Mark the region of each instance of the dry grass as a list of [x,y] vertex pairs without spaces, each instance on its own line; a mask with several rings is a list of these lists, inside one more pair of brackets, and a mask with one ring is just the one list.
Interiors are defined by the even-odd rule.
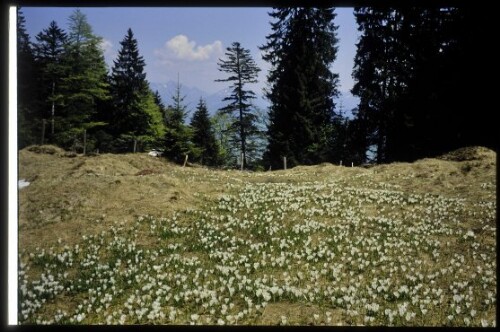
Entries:
[[[122,221],[129,222],[138,216],[148,214],[158,216],[170,215],[174,211],[201,206],[205,200],[204,196],[212,197],[223,189],[218,185],[214,185],[210,174],[214,172],[201,168],[181,168],[162,159],[150,157],[145,153],[118,155],[106,154],[88,157],[83,156],[67,157],[63,151],[58,148],[49,146],[27,148],[19,152],[19,178],[31,182],[29,186],[19,191],[19,207],[20,247],[28,249],[46,245],[55,241],[54,233],[68,243],[74,243],[80,239],[82,234],[97,233],[109,226],[109,221]],[[87,227],[91,222],[98,219],[104,220],[99,227]]]

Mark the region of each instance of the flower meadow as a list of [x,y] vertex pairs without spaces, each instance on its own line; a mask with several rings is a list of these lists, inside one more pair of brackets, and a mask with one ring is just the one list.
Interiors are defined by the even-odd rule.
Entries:
[[[112,220],[109,227],[95,234],[83,235],[78,243],[65,243],[54,234],[54,242],[43,248],[19,250],[19,320],[21,324],[176,324],[199,325],[321,325],[378,326],[495,326],[496,304],[496,207],[493,183],[478,184],[476,189],[491,193],[491,199],[478,201],[463,197],[405,190],[394,184],[371,180],[368,172],[341,177],[325,177],[317,181],[309,174],[290,172],[244,174],[214,171],[205,178],[221,192],[215,197],[197,193],[204,205],[180,210],[161,216],[137,215],[132,222]],[[104,215],[85,227],[91,228],[106,221]],[[186,181],[197,181],[193,173]]]

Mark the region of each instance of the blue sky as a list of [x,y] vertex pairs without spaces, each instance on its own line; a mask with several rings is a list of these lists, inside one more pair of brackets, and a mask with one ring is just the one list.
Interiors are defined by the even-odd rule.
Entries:
[[[217,59],[224,56],[225,49],[235,41],[240,42],[243,47],[250,50],[261,71],[258,84],[254,85],[253,90],[262,89],[265,85],[265,79],[269,66],[261,57],[259,46],[265,43],[265,36],[271,32],[268,13],[272,8],[106,8],[80,8],[86,14],[95,34],[103,38],[103,47],[107,64],[111,67],[128,28],[132,29],[139,45],[140,54],[145,58],[147,78],[150,82],[161,83],[177,79],[178,72],[181,84],[198,88],[211,94],[225,88],[225,83],[213,82],[218,78],[225,78],[224,74],[217,71]],[[352,87],[353,81],[351,76],[357,32],[352,8],[336,8],[337,17],[335,22],[338,26],[339,50],[337,59],[331,70],[340,74],[340,91],[347,91]],[[36,41],[34,36],[47,27],[53,19],[60,27],[67,31],[67,20],[75,8],[33,7],[22,7],[26,21],[26,26],[32,41]]]

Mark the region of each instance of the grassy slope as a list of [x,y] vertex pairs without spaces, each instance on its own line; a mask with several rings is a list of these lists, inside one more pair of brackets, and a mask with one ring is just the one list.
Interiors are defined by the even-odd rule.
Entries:
[[[153,250],[168,243],[152,235],[150,227],[137,225],[138,216],[148,215],[158,220],[171,217],[175,211],[205,211],[221,209],[221,197],[227,197],[235,210],[232,215],[241,219],[243,214],[272,209],[275,215],[287,213],[279,234],[289,235],[291,229],[306,219],[313,219],[329,227],[338,227],[349,213],[363,221],[386,217],[418,220],[417,216],[424,215],[426,207],[422,200],[411,205],[412,194],[419,200],[427,197],[443,203],[450,202],[450,211],[460,230],[457,235],[472,229],[479,236],[481,245],[494,246],[495,234],[484,230],[494,229],[497,217],[490,214],[494,211],[496,180],[496,154],[484,148],[464,149],[438,159],[427,159],[411,163],[397,163],[366,168],[336,166],[329,164],[297,167],[291,170],[260,173],[210,170],[202,168],[182,168],[144,154],[81,156],[70,157],[57,148],[47,146],[43,148],[23,149],[19,154],[19,178],[27,179],[31,184],[19,192],[19,240],[22,259],[30,266],[27,254],[45,249],[78,244],[85,246],[84,236],[97,235],[119,223],[125,229],[134,229],[140,235],[135,238],[137,245]],[[312,315],[326,310],[321,302],[284,299],[270,304],[255,317],[246,318],[241,322],[253,324],[278,324],[283,316],[298,317],[296,322],[289,319],[288,323],[310,323]],[[280,205],[273,205],[273,197],[257,198],[244,208],[237,202],[253,192],[259,193],[259,188],[265,188],[260,194],[291,190],[290,195],[295,197],[304,196],[309,212],[276,212]],[[337,318],[334,322],[342,324],[368,324],[363,319],[346,315],[346,308],[334,305],[329,308]],[[468,247],[453,235],[436,237],[441,241],[453,240],[449,257],[464,252]],[[446,325],[442,315],[422,317],[413,324]],[[326,242],[329,232],[311,232],[311,247],[319,247]],[[325,206],[333,207],[340,204],[340,212],[325,215],[314,212]],[[44,268],[34,264],[28,278],[35,280]],[[495,306],[486,308],[483,317],[488,320],[494,317]],[[431,266],[430,252],[415,255]],[[55,309],[41,309],[41,317],[50,317]],[[183,218],[179,225],[194,225],[193,218]],[[236,237],[246,238],[245,230],[241,229],[231,234]],[[202,249],[198,254],[208,264],[211,258]],[[379,193],[395,197],[395,201],[378,197]],[[379,324],[386,324],[385,318],[375,315]],[[187,320],[160,320],[160,322],[186,322]],[[100,322],[97,314],[87,322]],[[337,190],[338,200],[329,195]],[[64,300],[58,299],[54,305],[58,307]],[[290,203],[284,198],[282,208]],[[480,325],[480,320],[473,321],[473,325]],[[255,232],[256,239],[262,235]],[[69,301],[75,305],[79,300]],[[398,204],[400,197],[404,203]]]

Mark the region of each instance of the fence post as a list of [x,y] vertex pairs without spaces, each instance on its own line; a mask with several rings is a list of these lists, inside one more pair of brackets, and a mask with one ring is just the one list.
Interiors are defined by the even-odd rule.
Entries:
[[287,161],[286,157],[283,157],[284,169],[285,170],[287,170]]
[[135,139],[134,138],[133,152],[134,153],[136,153],[137,144],[137,140]]
[[342,166],[342,160],[340,160],[340,166]]
[[183,167],[187,166],[186,165],[188,160],[188,153],[187,155],[186,153],[184,162]]
[[243,171],[244,167],[244,156],[242,152],[241,155],[241,161],[240,159],[241,165],[241,171]]
[[353,167],[353,161],[351,164],[351,167]]

